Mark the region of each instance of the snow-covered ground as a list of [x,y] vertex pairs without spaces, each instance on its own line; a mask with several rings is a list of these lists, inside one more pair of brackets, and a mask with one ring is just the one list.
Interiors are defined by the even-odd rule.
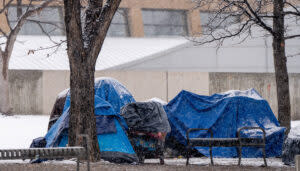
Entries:
[[[33,139],[39,137],[46,135],[49,118],[48,114],[45,116],[39,115],[25,115],[5,116],[0,114],[0,149],[17,148],[29,148],[30,145]],[[242,165],[251,166],[259,166],[263,165],[263,160],[259,158],[242,158]],[[220,165],[236,165],[239,159],[233,158],[215,158],[214,160],[215,164]],[[268,158],[267,161],[269,166],[276,167],[286,167],[282,162],[280,158]],[[208,165],[210,162],[209,158],[192,158],[190,161],[191,164],[204,165]],[[171,165],[185,165],[186,159],[173,158],[175,159],[166,159],[165,163]],[[300,135],[300,121],[293,121],[292,126],[291,135],[293,136]],[[51,163],[62,164],[75,164],[75,161],[67,160],[63,161],[47,161]],[[12,160],[6,161],[0,160],[0,163],[28,163],[28,161],[18,160]],[[145,161],[145,163],[159,163],[159,160],[155,159],[150,159]]]
[[298,121],[292,121],[291,126],[291,130],[288,136],[290,138],[300,137],[300,120],[296,120]]
[[0,149],[17,148],[29,148],[30,145],[33,139],[39,137],[43,136],[47,133],[47,129],[49,120],[49,116],[47,115],[19,115],[9,116],[1,115],[0,113]]

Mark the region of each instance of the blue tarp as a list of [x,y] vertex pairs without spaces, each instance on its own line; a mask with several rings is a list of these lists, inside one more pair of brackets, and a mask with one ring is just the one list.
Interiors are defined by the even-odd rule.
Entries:
[[[183,90],[172,100],[165,106],[165,108],[171,127],[171,133],[168,135],[173,137],[182,144],[186,145],[186,131],[190,128],[202,128],[211,129],[215,138],[236,137],[237,129],[245,126],[260,127],[266,130],[266,153],[268,157],[281,156],[285,128],[280,127],[279,123],[273,113],[267,101],[262,98],[254,89],[251,89],[246,91],[231,91],[221,94],[215,94],[211,96],[202,96]],[[218,157],[237,157],[237,152],[235,147],[213,147],[213,156]],[[260,148],[244,147],[242,151],[243,157],[259,157],[263,155]],[[209,133],[202,131],[191,133],[190,137],[210,137]],[[259,131],[245,131],[242,136],[261,136],[263,132]],[[209,152],[208,147],[197,147],[196,149],[201,153],[209,157]]]
[[[137,162],[137,158],[132,146],[131,145],[126,134],[125,133],[123,128],[126,127],[126,123],[119,114],[121,107],[129,103],[135,102],[134,98],[126,88],[116,80],[109,78],[101,78],[95,80],[95,106],[96,124],[97,134],[101,155],[102,158],[113,161],[118,161]],[[69,118],[70,98],[70,94],[68,93],[65,103],[63,112],[61,116],[57,121],[50,129],[46,135],[45,138],[47,142],[46,147],[55,147],[59,146],[61,147],[65,146],[68,142],[68,136]]]

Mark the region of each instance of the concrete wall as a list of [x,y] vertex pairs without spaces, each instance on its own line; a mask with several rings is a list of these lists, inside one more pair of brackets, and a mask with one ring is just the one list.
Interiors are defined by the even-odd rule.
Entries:
[[[97,71],[94,77],[111,77],[116,79],[124,85],[134,96],[137,101],[142,101],[156,97],[166,101],[168,101],[175,97],[182,89],[186,89],[195,93],[208,95],[209,89],[208,91],[209,80],[208,73],[190,72],[168,72],[138,71]],[[11,87],[10,91],[11,97],[10,101],[13,108],[14,108],[13,113],[18,114],[50,114],[57,96],[60,92],[69,87],[69,71],[32,71],[10,70],[10,81]]]
[[12,112],[16,114],[38,114],[43,113],[43,108],[42,104],[43,100],[43,83],[42,79],[43,73],[42,71],[28,71],[10,70],[9,73],[9,79],[10,85],[9,89],[10,93],[10,103],[12,107],[13,107]]
[[42,94],[43,98],[42,100],[43,112],[39,114],[50,114],[51,111],[53,107],[55,101],[58,94],[59,93],[67,88],[69,88],[69,82],[70,76],[69,71],[43,71],[42,83],[43,87]]
[[[275,79],[274,74],[268,73],[216,73],[192,72],[138,71],[97,71],[94,77],[112,77],[120,81],[134,96],[137,101],[143,101],[155,97],[157,97],[165,101],[170,101],[183,89],[199,94],[205,95],[232,90],[232,89],[243,90],[251,88],[255,88],[269,103],[274,113],[277,114],[277,101]],[[32,71],[10,70],[9,74],[10,80],[10,101],[13,108],[13,113],[18,114],[49,114],[51,111],[58,93],[69,87],[69,71]],[[300,119],[300,87],[300,74],[290,74],[290,84],[292,120]]]
[[[277,95],[275,79],[275,75],[271,73],[209,73],[210,80],[209,87],[209,94],[213,94],[219,92],[224,92],[230,90],[244,90],[252,88],[255,88],[262,96],[264,98],[268,101],[272,109],[277,117]],[[300,74],[289,74],[290,90],[291,104],[292,120],[300,120],[300,109],[299,105],[300,101]]]

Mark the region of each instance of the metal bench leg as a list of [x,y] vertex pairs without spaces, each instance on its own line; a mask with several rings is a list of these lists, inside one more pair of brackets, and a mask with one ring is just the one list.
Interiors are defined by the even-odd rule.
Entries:
[[262,149],[263,151],[263,156],[265,167],[267,167],[266,154],[265,147],[264,145]]
[[188,144],[187,149],[187,154],[186,167],[189,163],[190,153],[190,148],[191,148]]
[[214,165],[212,151],[212,147],[210,145],[210,151],[209,149],[210,153],[211,165]]
[[77,158],[77,166],[76,170],[79,171],[79,158]]
[[87,163],[87,171],[90,171],[90,160],[88,158]]
[[239,158],[238,164],[240,167],[241,163],[242,149],[242,148],[241,144],[240,146],[239,144],[238,150],[238,154]]

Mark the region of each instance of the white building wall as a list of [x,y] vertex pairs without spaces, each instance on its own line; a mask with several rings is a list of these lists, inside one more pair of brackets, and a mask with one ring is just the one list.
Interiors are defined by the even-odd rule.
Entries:
[[[129,65],[121,66],[115,69],[128,70],[159,70],[182,71],[190,71],[213,72],[261,72],[259,73],[268,72],[274,72],[274,67],[272,46],[272,42],[271,38],[257,38],[253,39],[250,39],[240,44],[229,44],[227,41],[227,45],[218,49],[214,46],[196,46],[191,44],[187,47],[179,49],[176,51],[154,58]],[[287,63],[289,73],[300,73],[300,55],[292,57],[288,57]],[[298,53],[300,52],[300,39],[293,40],[286,41],[286,46],[287,56]],[[237,42],[234,39],[233,42]]]

